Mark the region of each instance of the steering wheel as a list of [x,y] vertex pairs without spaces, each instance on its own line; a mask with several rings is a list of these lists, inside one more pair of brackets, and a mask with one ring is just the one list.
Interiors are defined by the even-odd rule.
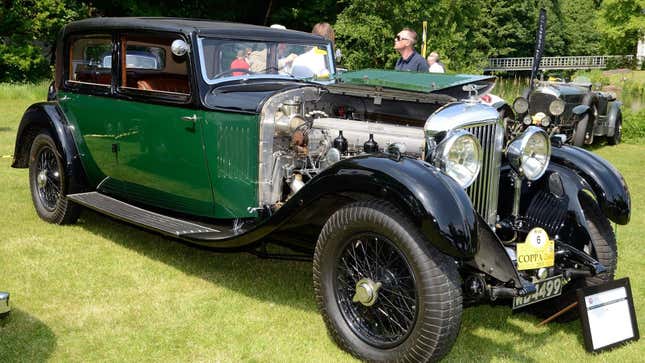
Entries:
[[243,68],[231,68],[231,69],[221,72],[212,77],[214,78],[218,78],[225,75],[231,75],[236,72],[240,72],[244,74],[254,74],[249,69]]

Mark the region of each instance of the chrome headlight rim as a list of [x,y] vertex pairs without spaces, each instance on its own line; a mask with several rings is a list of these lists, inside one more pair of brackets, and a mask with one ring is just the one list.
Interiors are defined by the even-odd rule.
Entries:
[[513,110],[518,114],[523,114],[527,112],[529,107],[529,103],[527,99],[523,97],[518,97],[514,100],[513,105]]
[[553,116],[558,116],[564,113],[565,108],[566,104],[562,99],[556,99],[550,103],[548,109],[549,109],[549,113]]
[[[437,167],[454,180],[464,189],[468,188],[478,177],[482,166],[483,154],[481,146],[478,139],[471,133],[462,129],[450,131],[442,141],[437,145],[432,154],[432,164]],[[474,146],[475,153],[474,158],[476,162],[476,168],[474,171],[466,169],[471,173],[469,178],[463,180],[455,176],[454,170],[449,169],[448,160],[450,152],[455,144],[463,138],[469,138]]]
[[[543,176],[547,169],[550,159],[552,149],[550,140],[546,132],[542,129],[535,126],[529,126],[524,132],[508,144],[506,155],[510,165],[519,175],[532,181],[537,180]],[[546,146],[546,154],[544,156],[545,161],[541,168],[537,173],[527,174],[522,161],[522,158],[530,140],[538,135],[543,138]]]

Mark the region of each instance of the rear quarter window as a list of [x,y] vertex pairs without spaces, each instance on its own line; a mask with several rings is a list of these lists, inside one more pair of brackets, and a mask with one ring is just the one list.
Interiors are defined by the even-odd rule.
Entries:
[[106,54],[111,57],[112,47],[112,40],[110,35],[95,35],[71,38],[69,45],[69,70],[68,81],[107,86],[111,85],[112,79],[111,64],[105,64],[104,59]]

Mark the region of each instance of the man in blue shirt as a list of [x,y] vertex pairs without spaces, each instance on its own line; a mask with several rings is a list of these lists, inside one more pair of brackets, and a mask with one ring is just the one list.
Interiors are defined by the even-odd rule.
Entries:
[[395,66],[395,70],[419,72],[428,72],[428,65],[426,61],[414,48],[417,35],[415,31],[409,28],[405,28],[399,32],[395,38],[394,48],[399,52],[401,56],[397,61]]

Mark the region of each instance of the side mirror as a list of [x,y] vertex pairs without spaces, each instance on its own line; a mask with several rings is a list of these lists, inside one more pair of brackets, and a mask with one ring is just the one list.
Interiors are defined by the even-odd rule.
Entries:
[[179,57],[183,56],[188,52],[190,48],[188,44],[183,40],[181,39],[177,39],[172,42],[171,47],[171,51],[174,55]]

